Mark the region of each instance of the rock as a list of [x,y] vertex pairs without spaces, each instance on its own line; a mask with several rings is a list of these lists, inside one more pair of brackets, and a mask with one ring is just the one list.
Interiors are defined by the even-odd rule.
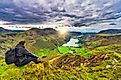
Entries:
[[111,65],[107,65],[106,67],[107,69],[111,67]]

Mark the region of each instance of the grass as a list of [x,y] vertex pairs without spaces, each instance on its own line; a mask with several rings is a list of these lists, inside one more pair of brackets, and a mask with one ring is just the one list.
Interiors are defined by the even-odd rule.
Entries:
[[71,50],[71,48],[69,47],[60,46],[62,47],[58,47],[59,52],[62,54],[69,53]]
[[[16,67],[14,64],[8,65],[5,63],[4,59],[0,60],[0,80],[120,80],[121,78],[121,66],[120,68],[121,62],[121,44],[115,42],[116,40],[113,38],[114,40],[108,39],[105,37],[95,37],[97,38],[86,43],[86,44],[79,48],[69,47],[59,46],[58,43],[59,45],[62,41],[60,40],[57,44],[56,48],[52,49],[48,48],[49,42],[55,42],[55,40],[54,36],[49,36],[51,37],[43,37],[35,38],[35,40],[32,44],[30,39],[29,41],[30,36],[25,38],[30,45],[31,46],[27,45],[27,49],[28,48],[33,51],[36,55],[40,56],[40,58],[39,59],[45,61],[42,63],[38,64],[34,64],[34,62],[32,62],[28,64],[23,67]],[[48,42],[45,47],[46,48],[41,48],[41,42]],[[13,46],[13,44],[9,44],[9,41],[2,45],[8,47]],[[104,44],[102,45],[103,40],[108,41]],[[16,41],[22,37],[18,37],[17,36]],[[120,37],[118,37],[115,39],[120,39]],[[42,58],[42,56],[47,56],[44,58]],[[36,43],[37,42],[35,47],[35,43],[35,41]],[[114,44],[112,43],[114,42],[116,43]],[[109,43],[110,41],[110,44],[106,44]],[[36,48],[37,46],[37,49],[33,49]],[[109,34],[108,38],[110,36]],[[14,44],[17,43],[17,42],[14,43]],[[50,47],[53,45],[49,46]],[[91,46],[91,50],[90,48]]]
[[[100,47],[92,51],[93,53],[96,52],[98,52],[94,54],[97,54],[106,50],[107,52],[105,53],[109,54],[110,59],[108,60],[102,61],[100,66],[90,67],[86,67],[80,63],[80,66],[78,66],[72,67],[68,65],[73,63],[73,61],[70,63],[65,63],[62,68],[56,68],[57,65],[54,63],[55,61],[59,62],[61,60],[57,59],[64,56],[67,54],[61,54],[60,56],[58,50],[55,49],[55,50],[42,49],[35,52],[36,54],[41,56],[45,55],[48,56],[50,56],[44,59],[41,59],[45,61],[46,62],[39,64],[35,64],[32,62],[23,67],[17,68],[14,64],[12,65],[6,65],[4,61],[5,60],[1,60],[0,65],[0,79],[3,80],[22,80],[28,80],[26,79],[33,80],[52,80],[71,80],[103,80],[101,79],[107,80],[112,79],[112,80],[116,79],[120,79],[120,67],[119,69],[116,65],[115,67],[115,63],[113,64],[112,65],[113,59],[118,59],[114,56],[119,56],[119,58],[120,58],[119,54],[115,52],[117,54],[113,54],[113,51],[110,50],[110,47],[106,46],[104,47]],[[93,54],[89,52],[91,51],[85,48],[75,49],[76,48],[71,48],[71,50],[75,50],[76,54],[77,52],[78,54],[70,56],[65,57],[65,60],[73,59],[74,56],[78,55],[82,56],[86,56],[86,59],[88,59],[87,56],[89,57],[89,55],[93,55]],[[105,67],[109,65],[111,66],[108,68]],[[63,50],[63,47],[62,49],[59,50]],[[113,56],[112,56],[110,55],[115,55]],[[120,60],[120,59],[118,60],[119,62]],[[110,61],[111,59],[112,61]],[[51,56],[51,59],[50,57]],[[58,55],[58,58],[57,57]],[[52,60],[53,59],[55,60]]]
[[60,46],[62,47],[58,47],[59,52],[62,54],[71,53],[77,55],[79,55],[85,58],[88,58],[92,53],[89,49],[85,48],[78,48],[70,47]]

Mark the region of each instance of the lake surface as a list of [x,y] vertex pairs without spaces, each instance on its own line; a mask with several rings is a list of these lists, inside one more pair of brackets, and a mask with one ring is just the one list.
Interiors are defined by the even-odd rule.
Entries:
[[79,40],[77,39],[72,38],[69,40],[70,41],[66,43],[61,46],[66,46],[75,47],[79,47],[79,43],[78,45]]
[[74,36],[78,38],[76,38],[70,38],[70,40],[66,43],[61,46],[64,46],[75,47],[79,47],[79,40],[77,39],[84,36],[83,34],[81,35],[76,36]]

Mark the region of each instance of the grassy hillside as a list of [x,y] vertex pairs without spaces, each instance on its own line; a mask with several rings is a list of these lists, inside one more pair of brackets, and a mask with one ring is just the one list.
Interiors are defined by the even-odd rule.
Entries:
[[35,64],[32,62],[23,67],[16,67],[14,64],[10,65],[6,65],[4,59],[1,59],[0,62],[0,80],[120,80],[121,78],[121,39],[121,35],[110,35],[104,34],[88,36],[85,36],[81,38],[79,38],[80,42],[80,47],[76,48],[70,47],[66,47],[60,46],[67,41],[66,38],[59,37],[57,34],[53,34],[49,35],[48,34],[44,35],[40,35],[34,34],[34,36],[28,35],[24,33],[18,34],[20,35],[15,36],[13,40],[8,40],[4,43],[2,43],[6,50],[7,45],[9,49],[9,47],[14,45],[20,40],[26,40],[27,44],[26,47],[40,57],[39,59],[43,61],[43,63],[37,64]]
[[[67,42],[67,39],[63,37],[60,37],[54,29],[50,29],[50,28],[42,30],[40,29],[32,28],[34,29],[31,29],[27,31],[16,34],[17,33],[4,33],[1,35],[0,36],[0,55],[4,56],[4,54],[6,51],[7,50],[12,47],[13,47],[17,44],[18,44],[19,41],[23,40],[27,41],[26,42],[25,46],[32,52],[36,52],[34,51],[46,48],[50,50],[52,50],[66,42]],[[46,31],[48,34],[45,34]]]

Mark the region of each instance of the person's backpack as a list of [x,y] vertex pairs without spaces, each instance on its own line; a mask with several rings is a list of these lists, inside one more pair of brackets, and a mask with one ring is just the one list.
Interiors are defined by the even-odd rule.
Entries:
[[15,49],[14,48],[10,48],[10,50],[8,50],[5,54],[5,60],[6,64],[11,64],[15,62],[16,60],[15,53]]

